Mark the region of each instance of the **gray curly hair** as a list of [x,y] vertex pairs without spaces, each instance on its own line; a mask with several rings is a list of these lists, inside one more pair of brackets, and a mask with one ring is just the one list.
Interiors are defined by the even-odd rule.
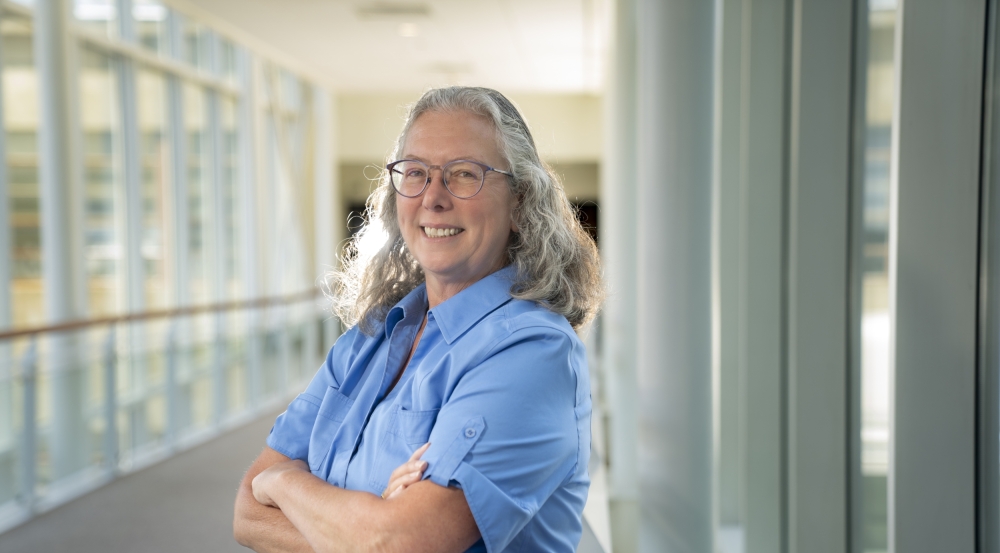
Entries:
[[[499,92],[488,88],[458,86],[428,90],[410,109],[389,160],[398,159],[410,129],[419,116],[428,111],[463,111],[485,117],[496,130],[499,149],[513,176],[507,179],[513,196],[519,200],[513,217],[518,231],[511,234],[507,249],[507,260],[516,268],[511,293],[514,298],[535,301],[562,315],[577,329],[589,322],[599,308],[605,293],[597,247],[580,223],[555,174],[540,160],[530,131],[515,106]],[[348,326],[359,325],[362,332],[372,336],[382,326],[389,309],[425,280],[423,271],[406,247],[398,225],[395,192],[384,170],[378,186],[366,202],[368,221],[349,243],[340,270],[330,274],[327,284],[333,311]]]

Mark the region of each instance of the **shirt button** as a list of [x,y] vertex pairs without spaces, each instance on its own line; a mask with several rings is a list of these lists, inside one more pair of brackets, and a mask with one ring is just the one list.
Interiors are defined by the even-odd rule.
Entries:
[[465,431],[465,436],[468,438],[473,438],[476,434],[476,430],[473,428],[467,428]]

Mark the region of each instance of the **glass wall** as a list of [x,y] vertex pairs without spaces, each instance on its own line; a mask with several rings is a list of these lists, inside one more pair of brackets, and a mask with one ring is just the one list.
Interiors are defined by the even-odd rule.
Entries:
[[41,323],[43,310],[41,284],[41,244],[39,210],[37,137],[39,120],[37,75],[34,66],[30,18],[4,12],[0,25],[0,50],[2,54],[3,116],[5,128],[8,186],[12,249],[10,253],[11,277],[12,322],[15,327],[27,326]]
[[168,94],[167,78],[165,74],[152,68],[142,67],[138,73],[138,123],[140,139],[140,165],[142,196],[142,228],[141,251],[145,281],[145,302],[148,309],[161,309],[167,307],[174,295],[170,270],[173,266],[167,255],[174,249],[170,243],[172,225],[169,224],[173,215],[171,208],[171,148],[169,127]]
[[[317,311],[310,255],[312,168],[311,83],[260,57],[196,18],[176,12],[158,0],[73,0],[70,25],[72,54],[52,65],[65,68],[72,106],[53,106],[40,93],[32,50],[32,11],[8,4],[0,19],[0,46],[6,176],[0,172],[9,213],[10,250],[0,252],[0,263],[10,268],[11,320],[0,317],[0,513],[17,512],[30,516],[37,501],[62,502],[111,474],[132,470],[211,436],[228,422],[300,388],[319,362],[318,322],[329,317]],[[45,274],[41,261],[39,166],[46,163],[67,164],[65,194],[50,200],[71,217],[68,226],[72,275]],[[65,290],[80,329],[48,332],[42,284]],[[69,128],[67,159],[42,159],[38,147],[43,109],[59,115],[59,129]],[[272,172],[243,170],[265,159]],[[247,190],[256,191],[257,212],[248,209]],[[17,328],[29,328],[29,336],[2,336]],[[248,81],[258,87],[253,96],[239,85]],[[264,98],[262,105],[246,105],[250,97]],[[247,243],[256,234],[265,244]],[[9,519],[0,515],[0,533]]]
[[165,56],[169,55],[169,49],[167,20],[168,10],[159,0],[133,0],[132,16],[135,26],[136,40],[142,47]]
[[122,179],[121,150],[120,100],[114,60],[107,54],[88,48],[82,48],[80,58],[80,82],[81,122],[83,141],[85,214],[83,232],[88,285],[87,294],[91,316],[104,316],[119,313],[125,306],[125,290],[123,285],[125,252],[123,236],[124,216],[124,188]]
[[186,161],[187,203],[187,237],[186,252],[188,267],[187,279],[191,303],[206,303],[209,299],[207,236],[211,219],[209,186],[211,186],[211,162],[208,149],[208,121],[206,93],[199,85],[186,83],[183,88],[184,124],[184,139],[187,149]]

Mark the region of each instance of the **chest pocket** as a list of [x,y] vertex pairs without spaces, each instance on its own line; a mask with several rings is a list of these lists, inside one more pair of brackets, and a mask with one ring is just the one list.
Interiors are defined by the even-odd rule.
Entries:
[[311,471],[319,476],[324,471],[325,463],[331,451],[334,438],[348,412],[353,404],[354,400],[342,394],[335,387],[330,387],[326,392],[319,409],[310,437],[308,453],[308,463]]
[[413,411],[405,410],[400,407],[392,415],[392,419],[387,429],[380,438],[372,469],[370,484],[372,488],[380,490],[384,489],[393,470],[408,460],[415,450],[427,442],[436,421],[439,409],[420,411]]

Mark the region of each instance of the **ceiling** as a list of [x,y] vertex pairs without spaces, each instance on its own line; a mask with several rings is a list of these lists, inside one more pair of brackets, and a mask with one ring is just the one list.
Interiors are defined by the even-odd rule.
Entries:
[[185,11],[193,11],[259,43],[340,92],[392,92],[411,91],[448,84],[472,84],[492,87],[509,92],[598,93],[602,89],[607,39],[608,0],[404,0],[392,1],[354,0],[197,0],[197,4],[167,0]]

